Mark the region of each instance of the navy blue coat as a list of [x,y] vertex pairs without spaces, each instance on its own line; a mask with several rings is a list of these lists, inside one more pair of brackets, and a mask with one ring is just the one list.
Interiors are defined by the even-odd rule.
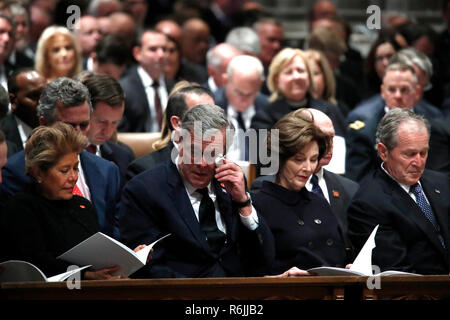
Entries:
[[122,196],[119,222],[122,242],[131,248],[135,247],[140,244],[149,244],[165,234],[172,233],[169,237],[157,244],[151,260],[143,270],[140,276],[160,278],[171,277],[212,277],[218,265],[225,270],[228,276],[261,275],[265,274],[266,252],[273,252],[273,239],[261,216],[258,228],[254,231],[248,230],[240,221],[238,210],[232,205],[231,196],[222,189],[217,181],[213,181],[220,212],[225,223],[227,232],[225,245],[217,255],[210,248],[197,220],[181,177],[174,163],[170,160],[136,176],[125,185]]
[[[378,124],[381,119],[385,114],[385,103],[380,94],[366,100],[349,113],[347,120],[348,127],[346,141],[346,165],[345,176],[355,181],[362,181],[362,179],[380,165],[381,161],[378,156],[376,145],[376,139],[375,135]],[[413,109],[414,112],[428,119],[442,117],[442,111],[422,100]]]
[[[100,231],[110,236],[118,238],[118,230],[116,226],[116,217],[118,206],[118,201],[120,198],[120,176],[118,167],[110,162],[84,150],[80,155],[80,160],[91,195],[91,201],[97,214]],[[3,167],[2,172],[3,181],[0,185],[0,206],[4,206],[9,198],[18,192],[23,190],[32,180],[25,173],[25,164],[24,151],[22,150],[9,158],[7,164]]]
[[271,274],[279,274],[295,266],[301,269],[306,269],[323,266],[345,267],[347,260],[343,232],[337,219],[331,210],[329,205],[325,199],[307,191],[305,187],[298,192],[290,191],[277,184],[264,180],[261,190],[252,197],[254,206],[264,218],[273,234],[275,242],[275,251],[272,257]]
[[121,182],[121,186],[125,185],[126,179],[126,171],[129,165],[135,158],[133,151],[127,146],[122,144],[115,143],[111,141],[105,141],[100,147],[101,154],[103,158],[112,162],[118,166],[120,172]]

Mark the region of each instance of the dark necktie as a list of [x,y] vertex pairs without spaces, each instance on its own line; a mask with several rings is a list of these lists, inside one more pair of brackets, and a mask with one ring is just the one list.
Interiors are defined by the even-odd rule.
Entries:
[[[249,161],[249,137],[244,135],[244,159],[245,161]],[[237,122],[240,130],[241,128],[244,134],[246,132],[246,128],[245,123],[242,116],[242,112],[237,112]]]
[[158,81],[154,81],[152,85],[152,86],[154,90],[154,105],[156,113],[156,118],[158,125],[158,129],[161,130],[162,118],[162,108],[158,90],[159,85]]
[[311,191],[316,194],[321,196],[324,197],[323,191],[319,185],[318,180],[318,176],[315,174],[314,173],[311,177],[312,190]]
[[86,150],[91,153],[96,154],[97,148],[95,145],[90,144],[87,148],[86,146]]
[[195,190],[202,195],[202,198],[199,209],[199,220],[201,229],[206,236],[209,245],[213,252],[218,253],[222,247],[225,239],[225,234],[218,229],[216,221],[215,212],[215,208],[214,204],[212,200],[209,196],[207,187],[202,189]]
[[416,198],[416,202],[419,207],[424,214],[426,218],[430,221],[438,233],[438,236],[440,241],[445,249],[445,245],[442,237],[440,234],[440,228],[438,224],[435,216],[430,205],[429,204],[426,200],[422,189],[419,183],[414,183],[416,184],[411,185],[410,190],[415,196]]

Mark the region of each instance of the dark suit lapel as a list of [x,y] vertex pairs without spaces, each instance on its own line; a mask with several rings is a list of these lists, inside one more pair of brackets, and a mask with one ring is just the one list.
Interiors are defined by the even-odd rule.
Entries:
[[440,231],[445,241],[447,248],[450,244],[449,224],[449,220],[448,211],[441,205],[447,201],[442,198],[447,195],[440,193],[445,190],[440,190],[439,186],[424,174],[420,180],[424,191],[427,198],[438,221],[440,227]]
[[18,124],[13,114],[8,114],[3,121],[3,125],[2,129],[5,133],[6,139],[13,143],[21,150],[23,149],[23,145],[18,128]]
[[102,157],[103,158],[110,161],[114,161],[114,156],[113,151],[109,145],[109,143],[111,142],[107,141],[101,145],[100,148],[101,153]]
[[347,216],[341,216],[341,213],[344,213],[344,199],[342,199],[344,193],[342,189],[342,185],[336,180],[334,176],[324,169],[323,171],[324,179],[326,183],[329,197],[332,210],[340,221],[345,221]]
[[387,196],[391,198],[391,202],[394,206],[398,208],[400,213],[406,216],[411,220],[422,230],[425,235],[435,247],[439,249],[440,252],[446,255],[444,250],[437,236],[436,237],[436,232],[433,226],[427,219],[424,214],[418,206],[410,196],[402,189],[398,183],[389,177],[386,173],[379,171],[379,174],[386,184],[385,193],[386,191]]
[[167,168],[168,182],[169,188],[168,193],[170,198],[174,200],[174,204],[177,209],[177,211],[180,216],[185,223],[195,239],[198,241],[205,251],[210,252],[210,248],[202,231],[201,231],[199,222],[196,217],[181,177],[175,165],[172,161],[168,161],[166,168]]

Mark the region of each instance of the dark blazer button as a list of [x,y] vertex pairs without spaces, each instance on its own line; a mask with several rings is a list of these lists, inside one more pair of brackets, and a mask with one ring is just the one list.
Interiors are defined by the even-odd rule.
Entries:
[[299,219],[297,220],[299,221],[297,221],[300,226],[304,226],[305,222],[303,220]]
[[332,246],[334,243],[333,239],[328,239],[326,242],[326,243],[328,246]]
[[308,243],[308,247],[312,249],[313,247],[314,249],[314,245],[312,241],[311,241]]

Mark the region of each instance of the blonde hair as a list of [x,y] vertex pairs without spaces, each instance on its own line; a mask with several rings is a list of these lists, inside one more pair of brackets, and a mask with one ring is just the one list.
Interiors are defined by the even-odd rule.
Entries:
[[48,26],[43,32],[40,37],[38,41],[36,53],[35,64],[35,69],[45,77],[47,78],[51,78],[52,72],[51,67],[49,63],[48,51],[49,45],[53,40],[56,35],[62,35],[69,39],[73,47],[74,47],[76,63],[70,73],[64,76],[72,78],[79,73],[82,69],[82,59],[81,50],[75,38],[71,32],[66,27],[58,26]]
[[322,97],[316,96],[313,97],[317,99],[322,99],[327,101],[333,104],[337,104],[337,101],[335,97],[336,87],[336,83],[333,72],[327,58],[325,56],[322,51],[312,49],[306,50],[306,55],[312,64],[313,61],[317,63],[323,75],[325,83],[325,87]]
[[32,169],[36,167],[45,172],[55,165],[64,156],[73,152],[80,153],[84,149],[88,142],[87,138],[77,131],[70,125],[61,122],[57,122],[52,126],[39,126],[32,131],[31,135],[26,144],[25,149],[25,174],[32,175]]
[[308,91],[312,96],[314,92],[314,82],[312,76],[312,69],[305,53],[305,51],[299,49],[289,48],[285,48],[278,53],[273,59],[269,67],[269,74],[267,79],[267,83],[268,87],[272,94],[268,100],[273,101],[283,98],[283,94],[279,90],[277,86],[277,82],[279,75],[283,70],[295,57],[299,56],[304,62],[308,73],[309,85]]

